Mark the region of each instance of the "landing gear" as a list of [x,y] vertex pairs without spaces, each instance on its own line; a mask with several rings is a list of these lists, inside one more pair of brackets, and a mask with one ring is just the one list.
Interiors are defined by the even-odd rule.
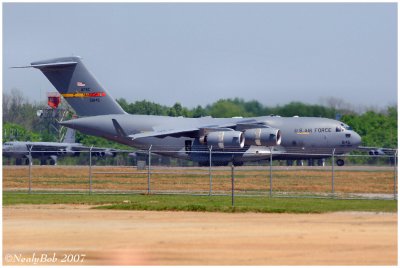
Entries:
[[16,165],[29,165],[30,163],[29,158],[17,158],[16,161]]
[[[315,166],[317,164],[319,166],[325,166],[325,159],[318,159],[316,163],[315,160],[316,159],[307,159],[307,165],[310,166]],[[286,160],[287,166],[294,166],[292,165],[296,164],[296,166],[304,166],[304,164],[303,160]]]
[[343,159],[337,159],[336,162],[337,165],[340,166],[344,166],[345,163]]

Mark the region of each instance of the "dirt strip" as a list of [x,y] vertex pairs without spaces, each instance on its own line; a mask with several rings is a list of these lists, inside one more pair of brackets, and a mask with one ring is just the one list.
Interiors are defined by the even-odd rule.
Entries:
[[83,205],[20,205],[3,207],[3,264],[8,265],[52,265],[234,265],[397,265],[397,213],[364,213],[360,212],[315,214],[208,213],[184,212],[117,211],[94,210]]

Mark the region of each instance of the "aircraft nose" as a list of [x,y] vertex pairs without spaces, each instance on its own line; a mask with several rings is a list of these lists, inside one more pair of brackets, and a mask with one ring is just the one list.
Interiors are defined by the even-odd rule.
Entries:
[[352,136],[351,134],[352,138],[352,144],[356,147],[357,147],[361,144],[361,140],[362,140],[360,135],[357,133],[353,131]]

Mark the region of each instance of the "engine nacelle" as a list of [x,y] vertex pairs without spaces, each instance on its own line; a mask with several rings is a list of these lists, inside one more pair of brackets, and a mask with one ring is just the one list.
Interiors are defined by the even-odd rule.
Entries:
[[91,153],[95,156],[100,157],[104,157],[105,155],[105,151],[99,151]]
[[386,155],[384,151],[381,149],[377,149],[375,150],[371,150],[369,151],[369,155]]
[[237,131],[217,131],[215,132],[211,132],[207,134],[204,138],[204,143],[215,148],[223,149],[225,148],[229,149],[230,148],[236,149],[239,148],[243,148],[244,146],[245,141],[243,132]]
[[279,129],[271,128],[256,128],[254,129],[246,129],[244,133],[245,139],[245,143],[246,145],[267,146],[273,146],[280,145],[281,141],[281,134]]
[[112,150],[107,149],[107,150],[98,151],[91,153],[95,156],[103,158],[104,157],[114,157],[116,156],[116,152],[110,151]]
[[67,148],[61,148],[57,151],[57,155],[60,156],[79,156],[80,154],[80,152],[78,151],[74,151],[69,147],[65,147]]
[[109,150],[111,149],[106,149],[103,153],[103,158],[104,156],[107,157],[114,157],[116,156],[116,152]]
[[57,155],[60,156],[66,155],[67,153],[66,149],[62,148],[63,149],[59,149],[57,152]]

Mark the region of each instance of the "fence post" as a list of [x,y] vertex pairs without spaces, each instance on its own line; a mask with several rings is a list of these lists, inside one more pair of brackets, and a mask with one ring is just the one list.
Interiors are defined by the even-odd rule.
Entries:
[[30,145],[29,148],[29,157],[28,155],[29,159],[28,158],[29,162],[29,188],[28,193],[31,194],[32,186],[31,188],[32,184],[32,176],[31,172],[33,171],[31,171],[32,165],[32,154],[31,156],[32,145]]
[[89,150],[89,194],[92,194],[92,153],[93,145],[92,145]]
[[334,180],[334,175],[335,159],[335,147],[332,152],[332,171],[331,186],[332,196],[333,198],[335,193]]
[[211,171],[212,167],[212,144],[209,149],[209,196],[213,195],[212,194],[212,175]]
[[148,178],[147,182],[148,186],[147,193],[150,194],[151,192],[150,184],[151,182],[151,150],[152,146],[151,144],[148,150]]
[[394,156],[394,200],[397,200],[397,193],[396,189],[397,183],[397,158],[398,150],[396,149]]
[[231,177],[232,187],[231,185],[232,191],[232,207],[234,207],[234,164],[232,159],[231,172]]
[[270,164],[269,162],[270,166],[270,183],[269,196],[272,197],[272,188],[273,190],[272,183],[272,161],[273,147],[270,147],[270,162],[269,160]]

